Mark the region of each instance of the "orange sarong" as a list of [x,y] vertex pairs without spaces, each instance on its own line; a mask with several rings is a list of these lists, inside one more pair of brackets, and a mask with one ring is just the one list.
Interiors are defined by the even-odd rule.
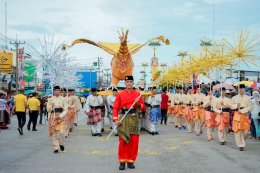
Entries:
[[168,104],[168,112],[167,112],[170,116],[174,116],[173,111],[174,113],[174,108],[171,107],[171,104]]
[[216,125],[216,120],[215,122],[216,117],[216,113],[208,111],[205,111],[205,127],[208,128]]
[[187,122],[190,122],[192,119],[192,110],[189,106],[185,106],[182,111],[186,118]]
[[59,113],[52,113],[48,116],[50,116],[48,123],[49,123],[48,134],[49,138],[55,131],[60,131],[64,130],[64,119],[59,118]]
[[200,108],[197,106],[195,106],[192,111],[192,117],[194,120],[198,120],[203,121],[205,120],[205,109],[201,108]]
[[248,113],[240,113],[236,111],[234,114],[233,120],[233,124],[232,129],[235,133],[241,130],[244,130],[249,131],[250,129],[250,120],[248,116]]
[[218,131],[220,132],[225,128],[226,128],[230,126],[230,114],[227,112],[223,112],[223,114],[217,114],[215,121],[216,119],[216,126],[218,127]]

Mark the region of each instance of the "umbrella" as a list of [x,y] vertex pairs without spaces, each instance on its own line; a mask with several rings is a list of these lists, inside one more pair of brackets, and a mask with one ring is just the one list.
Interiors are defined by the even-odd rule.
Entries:
[[252,88],[256,88],[256,87],[260,88],[260,83],[254,83],[249,87]]
[[242,84],[244,84],[244,85],[249,87],[250,86],[255,82],[249,81],[241,81],[236,83],[232,86],[238,86]]
[[234,90],[236,89],[232,86],[228,84],[222,83],[223,84],[218,84],[213,87],[213,92],[215,92],[217,90],[221,90],[221,87],[225,87],[226,90]]

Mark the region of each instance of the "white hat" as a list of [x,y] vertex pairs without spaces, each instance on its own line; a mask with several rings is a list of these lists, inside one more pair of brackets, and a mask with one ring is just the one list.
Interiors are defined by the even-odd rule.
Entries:
[[231,92],[228,90],[227,89],[225,93],[229,94]]

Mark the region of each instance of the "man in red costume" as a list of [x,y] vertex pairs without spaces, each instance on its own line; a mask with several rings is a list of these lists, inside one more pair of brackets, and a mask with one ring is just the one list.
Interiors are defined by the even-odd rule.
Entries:
[[[117,124],[118,128],[119,142],[118,154],[118,158],[120,163],[119,170],[123,170],[125,169],[125,165],[127,162],[127,166],[130,170],[135,168],[134,163],[137,157],[138,152],[139,138],[139,122],[138,109],[144,110],[145,106],[144,107],[144,102],[138,91],[137,91],[133,89],[134,81],[133,76],[127,76],[126,75],[125,80],[126,89],[119,93],[116,98],[114,103],[113,110],[113,121]],[[120,121],[119,111],[122,111],[122,115],[126,114],[125,113],[134,103],[133,107],[121,122]]]

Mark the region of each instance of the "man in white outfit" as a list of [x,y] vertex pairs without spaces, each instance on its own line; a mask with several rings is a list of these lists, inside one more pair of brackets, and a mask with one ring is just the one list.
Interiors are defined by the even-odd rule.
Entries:
[[151,108],[150,113],[150,133],[153,135],[159,135],[158,130],[159,130],[158,126],[158,122],[161,118],[161,111],[160,106],[162,99],[160,94],[157,94],[157,88],[155,87],[153,87],[151,94],[148,99],[148,104],[149,104]]
[[90,125],[91,129],[92,136],[102,136],[101,131],[102,126],[101,117],[101,111],[100,107],[103,103],[103,101],[102,97],[97,95],[97,90],[96,88],[92,88],[91,91],[91,95],[87,97],[86,105],[85,107],[85,111],[88,117],[88,123],[86,124]]
[[[112,95],[107,97],[108,112],[108,116],[110,123],[111,128],[110,129],[112,129],[112,128],[115,129],[116,125],[112,120],[113,120],[113,115],[112,113],[114,102],[118,93],[118,91],[115,87],[112,91],[113,91],[113,94]],[[116,129],[115,132],[116,133],[115,136],[118,136],[117,131]]]

